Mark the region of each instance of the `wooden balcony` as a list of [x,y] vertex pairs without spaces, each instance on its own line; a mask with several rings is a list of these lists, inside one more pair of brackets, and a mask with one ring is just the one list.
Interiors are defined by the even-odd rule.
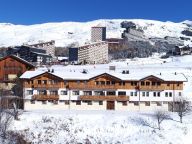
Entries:
[[28,87],[32,86],[30,87],[39,88],[47,88],[45,89],[54,88],[61,88],[61,85],[59,84],[51,84],[53,85],[47,84],[31,84],[33,85],[26,85],[26,87],[29,86]]
[[59,96],[57,95],[33,95],[32,98],[34,100],[59,100]]
[[79,84],[81,85],[74,85],[76,86],[70,85],[69,88],[71,89],[73,89],[86,90],[84,89],[89,90],[116,90],[119,88],[117,86],[113,85],[83,85]]
[[105,100],[110,101],[128,101],[129,99],[129,97],[124,95],[115,96],[115,95],[100,96],[88,96],[82,95],[81,97],[80,95],[80,100],[91,100],[100,101],[101,99],[101,101]]

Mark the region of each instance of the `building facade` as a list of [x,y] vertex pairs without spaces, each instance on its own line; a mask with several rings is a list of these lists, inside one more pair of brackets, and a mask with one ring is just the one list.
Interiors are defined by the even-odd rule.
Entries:
[[15,82],[15,79],[19,77],[26,71],[30,70],[34,70],[35,66],[24,60],[16,56],[12,55],[11,56],[7,56],[1,59],[0,60],[0,84],[1,88],[6,89],[10,89]]
[[52,55],[50,56],[55,57],[55,42],[53,39],[52,41],[46,42],[40,42],[36,44],[30,45],[28,46],[35,48],[37,48],[45,50],[47,55]]
[[34,48],[27,46],[17,46],[19,47],[8,48],[7,51],[7,55],[15,55],[33,64],[38,66],[41,65],[45,65],[50,63],[51,61],[52,63],[52,57],[51,55],[47,55],[45,50],[36,48]]
[[61,74],[61,72],[53,71],[41,72],[37,72],[26,72],[20,77],[23,81],[24,91],[24,109],[28,110],[37,109],[64,109],[87,110],[139,110],[153,110],[160,109],[167,110],[171,111],[174,103],[178,98],[183,96],[183,85],[186,80],[184,75],[180,74],[150,75],[140,76],[136,74],[129,74],[125,72],[119,73],[103,73],[91,74],[84,71],[82,73],[74,72],[65,72],[65,74]]
[[106,39],[106,27],[92,27],[91,30],[91,42],[105,41]]

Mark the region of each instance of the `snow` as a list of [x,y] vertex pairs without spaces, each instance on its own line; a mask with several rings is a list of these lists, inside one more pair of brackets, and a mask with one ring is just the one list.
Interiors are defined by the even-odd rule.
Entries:
[[[71,143],[83,143],[90,142],[94,144],[100,143],[105,144],[113,143],[138,144],[159,144],[163,143],[170,144],[172,143],[177,144],[191,144],[192,124],[192,115],[185,116],[183,120],[184,120],[183,124],[179,123],[179,118],[176,113],[170,113],[170,119],[163,121],[161,126],[161,130],[156,129],[157,125],[157,121],[152,114],[155,112],[134,112],[112,111],[74,111],[70,110],[66,111],[53,111],[39,110],[37,111],[29,111],[25,112],[20,116],[20,120],[15,122],[11,129],[16,131],[24,135],[27,140],[33,143],[43,144],[52,143],[56,144]],[[145,126],[142,122],[143,119],[150,123],[151,127]]]
[[[162,38],[166,36],[177,37],[184,36],[180,33],[184,30],[190,28],[186,24],[182,23],[164,22],[152,20],[134,19],[103,19],[87,22],[70,22],[52,23],[48,23],[32,25],[16,25],[12,24],[0,23],[0,36],[1,34],[0,43],[0,47],[6,46],[10,46],[21,45],[25,43],[32,44],[38,43],[40,41],[45,41],[56,40],[56,46],[64,47],[74,43],[78,45],[84,45],[85,42],[89,42],[91,33],[91,27],[99,25],[106,26],[107,28],[107,38],[120,38],[123,31],[119,24],[123,21],[133,21],[137,26],[139,28],[143,30],[146,37],[149,38],[153,37]],[[191,43],[189,40],[187,43]]]

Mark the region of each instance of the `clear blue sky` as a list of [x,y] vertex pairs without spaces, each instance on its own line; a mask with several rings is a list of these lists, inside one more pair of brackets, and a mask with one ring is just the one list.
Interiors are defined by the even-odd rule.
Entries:
[[148,19],[158,20],[165,21],[172,21],[179,22],[187,19],[192,21],[192,0],[0,0],[0,22],[6,22],[16,24],[24,24],[28,25],[31,24],[35,24],[49,22],[76,21],[87,21],[99,19],[125,18]]

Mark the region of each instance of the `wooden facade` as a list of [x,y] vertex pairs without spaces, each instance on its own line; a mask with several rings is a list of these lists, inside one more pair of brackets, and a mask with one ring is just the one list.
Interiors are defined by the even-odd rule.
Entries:
[[29,70],[33,70],[35,67],[31,64],[15,56],[11,55],[12,56],[3,57],[5,58],[0,59],[0,82],[3,83],[13,83],[15,79],[16,78],[18,77],[26,71]]

